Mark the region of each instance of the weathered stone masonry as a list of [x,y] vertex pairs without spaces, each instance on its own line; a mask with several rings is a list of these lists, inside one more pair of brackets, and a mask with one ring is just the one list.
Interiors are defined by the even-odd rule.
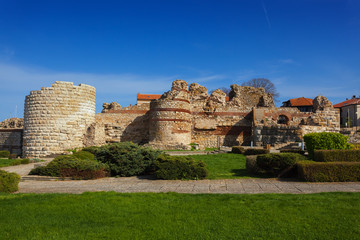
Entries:
[[217,90],[209,95],[206,88],[194,83],[189,86],[184,80],[177,80],[173,82],[171,90],[163,94],[160,99],[153,100],[149,103],[127,107],[121,107],[118,103],[104,104],[103,112],[95,115],[95,89],[87,85],[74,86],[67,82],[56,82],[49,88],[43,88],[39,91],[32,91],[25,101],[23,155],[27,157],[39,157],[54,154],[59,154],[68,149],[94,145],[101,145],[112,142],[131,141],[162,149],[189,148],[189,143],[196,143],[203,147],[214,147],[219,144],[227,146],[240,145],[250,145],[251,140],[256,145],[270,144],[274,145],[286,142],[300,141],[305,133],[317,131],[339,131],[339,114],[323,96],[314,102],[315,113],[302,113],[292,108],[275,108],[272,96],[265,93],[264,88],[243,87],[233,84],[228,101],[224,92]]
[[82,84],[75,86],[70,82],[55,82],[52,86],[43,88],[39,91],[31,91],[30,95],[26,96],[25,102],[24,121],[23,154],[26,157],[38,157],[53,154],[60,154],[65,150],[84,146],[84,135],[87,127],[95,122],[95,88],[91,86]]

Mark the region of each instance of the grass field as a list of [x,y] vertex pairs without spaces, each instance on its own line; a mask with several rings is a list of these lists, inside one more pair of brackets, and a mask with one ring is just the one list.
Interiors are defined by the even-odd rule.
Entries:
[[211,195],[203,194],[199,195],[168,193],[155,194],[151,193],[124,194],[109,192],[107,193],[87,193],[79,195],[61,194],[0,194],[0,239],[187,239],[327,239],[360,239],[360,193],[330,193],[299,195],[273,194],[245,195]]
[[246,159],[244,155],[240,154],[225,153],[227,154],[222,154],[200,155],[192,155],[191,157],[197,160],[203,160],[207,165],[207,169],[209,170],[209,174],[208,179],[223,179],[246,178],[255,177],[246,171]]
[[0,159],[0,167],[2,167],[11,166],[9,165],[17,159]]

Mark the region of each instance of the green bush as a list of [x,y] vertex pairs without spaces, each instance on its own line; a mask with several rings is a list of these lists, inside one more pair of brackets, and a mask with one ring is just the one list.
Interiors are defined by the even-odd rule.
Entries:
[[244,153],[244,155],[253,155],[268,154],[269,152],[269,150],[265,149],[251,148],[247,149],[246,149]]
[[323,132],[319,133],[311,133],[304,135],[304,139],[309,155],[310,158],[314,159],[314,151],[317,150],[322,150],[343,149],[351,149],[351,145],[348,142],[349,137],[343,135],[339,133],[326,132]]
[[305,151],[300,149],[282,149],[281,148],[280,153],[295,153],[303,155],[305,154]]
[[5,171],[1,170],[0,171],[0,192],[10,193],[18,191],[18,185],[20,181],[20,177],[18,174],[14,173],[9,173]]
[[231,153],[232,152],[233,153],[240,154],[244,154],[245,150],[243,147],[239,146],[233,146],[232,149]]
[[255,155],[249,155],[247,156],[246,157],[246,170],[251,173],[256,174],[258,174],[260,170],[256,162],[256,160],[257,156]]
[[314,153],[314,161],[321,162],[360,162],[360,150],[315,150]]
[[154,162],[157,158],[162,152],[157,150],[152,149],[147,147],[141,147],[136,144],[129,142],[122,142],[120,143],[115,143],[103,146],[99,148],[96,152],[96,159],[99,161],[108,165],[110,169],[111,176],[119,176],[123,177],[128,176],[134,176],[146,174],[150,172]]
[[81,150],[82,151],[84,151],[89,152],[95,155],[96,155],[96,154],[100,147],[96,146],[92,146],[90,147],[86,147]]
[[206,164],[202,161],[196,161],[189,157],[177,156],[170,156],[165,154],[160,156],[155,162],[155,174],[157,178],[169,180],[182,179],[203,179],[209,174],[206,168]]
[[9,158],[10,152],[5,150],[1,151],[0,152],[0,158]]
[[23,164],[29,164],[30,162],[30,160],[28,159],[17,159],[10,164],[12,166]]
[[298,176],[306,181],[315,182],[345,182],[360,181],[360,162],[326,162],[304,161],[297,162]]
[[107,176],[108,165],[94,161],[89,160],[79,159],[72,155],[64,155],[57,157],[46,166],[39,167],[31,170],[30,175],[42,175],[46,176],[67,177],[71,177],[74,179],[94,179]]
[[84,150],[73,153],[73,157],[74,156],[79,159],[87,160],[91,160],[94,161],[95,159],[95,158],[94,154],[88,151],[82,151]]
[[303,160],[306,158],[305,157],[299,154],[293,153],[274,153],[272,154],[266,154],[257,156],[256,161],[260,173],[277,177],[292,177],[296,176],[296,172],[294,171],[294,167],[297,161]]

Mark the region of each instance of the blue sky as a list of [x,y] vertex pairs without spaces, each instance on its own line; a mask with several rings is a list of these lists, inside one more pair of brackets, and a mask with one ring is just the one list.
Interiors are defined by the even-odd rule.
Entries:
[[38,90],[44,86],[49,86],[55,81],[71,81],[77,84],[84,83],[95,86],[97,90],[97,112],[101,112],[103,103],[115,101],[124,106],[136,104],[136,93],[162,93],[168,90],[175,79],[185,79],[188,83],[197,82],[211,90],[261,77],[268,78],[275,84],[280,95],[280,101],[302,96],[312,98],[320,94],[326,96],[335,104],[353,95],[360,95],[360,0],[265,0],[179,1],[175,0],[159,1],[90,1],[60,1],[0,0],[0,120],[15,116],[22,117],[24,100],[31,90]]

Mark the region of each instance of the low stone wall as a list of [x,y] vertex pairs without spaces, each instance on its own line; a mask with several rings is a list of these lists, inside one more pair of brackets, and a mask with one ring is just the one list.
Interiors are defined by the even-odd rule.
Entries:
[[22,145],[23,129],[0,129],[0,150],[7,150],[11,152],[9,153],[20,155],[22,155]]

